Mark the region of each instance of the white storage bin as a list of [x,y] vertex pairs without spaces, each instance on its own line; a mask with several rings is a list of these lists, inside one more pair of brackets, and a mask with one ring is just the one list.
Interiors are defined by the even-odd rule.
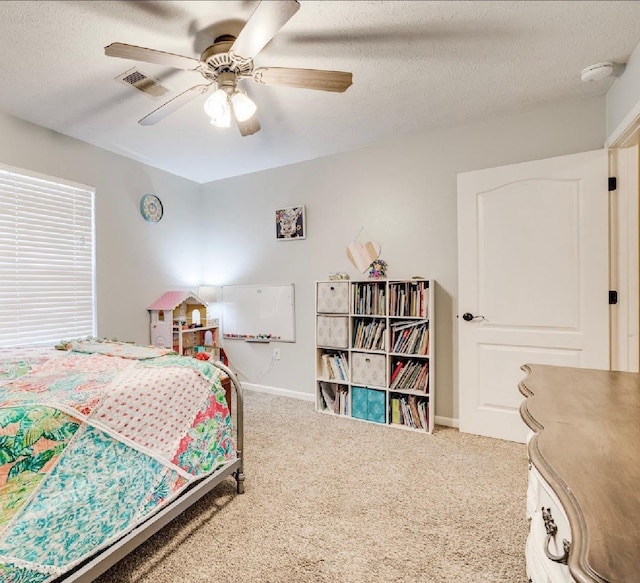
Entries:
[[316,342],[318,346],[337,348],[347,348],[349,343],[348,318],[340,316],[317,316],[317,335]]
[[317,312],[322,313],[340,313],[349,314],[349,281],[335,282],[319,282],[317,285]]
[[375,354],[352,352],[352,382],[368,386],[386,387],[386,356],[383,354]]

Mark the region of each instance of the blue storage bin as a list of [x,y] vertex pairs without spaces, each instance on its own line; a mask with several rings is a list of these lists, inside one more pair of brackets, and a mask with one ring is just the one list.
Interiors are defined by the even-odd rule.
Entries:
[[352,387],[351,402],[351,413],[352,417],[360,419],[368,419],[368,406],[367,389],[360,387]]
[[384,391],[369,389],[368,391],[368,420],[379,423],[385,423],[386,421],[385,415],[386,407],[386,395]]
[[384,424],[386,421],[386,393],[383,391],[361,387],[352,387],[351,404],[351,413],[352,417]]

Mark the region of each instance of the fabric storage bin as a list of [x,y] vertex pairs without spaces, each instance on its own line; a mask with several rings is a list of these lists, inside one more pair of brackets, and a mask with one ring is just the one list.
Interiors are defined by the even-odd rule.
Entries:
[[336,348],[347,348],[349,335],[348,332],[348,317],[317,316],[317,332],[316,343],[320,346]]
[[347,348],[349,344],[349,321],[347,317],[333,317],[331,324],[331,345],[340,348]]
[[351,356],[352,365],[352,381],[359,384],[386,387],[386,356],[383,354],[377,354],[353,352]]
[[331,346],[331,322],[332,318],[324,316],[317,316],[316,337],[316,344],[320,346]]
[[349,314],[349,282],[345,281],[343,282],[322,282],[317,284],[317,312],[324,313],[330,313]]
[[360,387],[352,387],[351,394],[351,416],[355,418],[367,420],[368,418],[368,406],[367,389]]
[[361,387],[352,387],[351,406],[351,416],[355,418],[366,420],[378,423],[386,423],[385,413],[386,393],[383,391]]
[[367,390],[368,396],[368,419],[373,422],[382,423],[386,423],[386,393],[383,391],[371,389]]

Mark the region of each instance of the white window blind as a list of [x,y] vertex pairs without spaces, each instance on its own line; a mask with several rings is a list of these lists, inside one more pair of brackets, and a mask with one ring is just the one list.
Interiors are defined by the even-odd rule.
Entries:
[[90,188],[6,167],[0,165],[0,347],[52,343],[65,339],[95,335],[94,191]]

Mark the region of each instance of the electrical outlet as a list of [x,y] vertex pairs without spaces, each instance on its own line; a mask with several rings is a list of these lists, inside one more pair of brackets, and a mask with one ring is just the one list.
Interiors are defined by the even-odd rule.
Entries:
[[273,357],[276,360],[280,360],[281,357],[279,348],[274,348]]

